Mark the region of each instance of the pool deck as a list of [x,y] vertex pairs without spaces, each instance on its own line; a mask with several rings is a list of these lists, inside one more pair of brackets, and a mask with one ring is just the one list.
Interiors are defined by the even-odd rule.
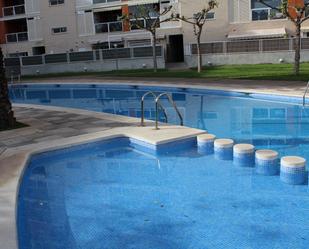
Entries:
[[111,138],[124,137],[130,137],[153,145],[157,145],[187,138],[195,137],[199,134],[205,133],[205,131],[184,127],[160,124],[160,130],[154,130],[154,123],[150,121],[146,122],[146,127],[140,127],[139,119],[109,114],[81,110],[69,108],[16,104],[14,110],[18,121],[28,124],[30,126],[14,130],[0,132],[0,224],[0,249],[17,249],[15,220],[16,202],[20,177],[29,158],[32,154],[89,142]]
[[209,89],[214,89],[231,91],[251,93],[272,94],[298,97],[302,97],[306,88],[307,82],[297,81],[282,81],[260,80],[232,79],[224,79],[220,80],[216,79],[204,79],[172,78],[150,78],[130,77],[126,78],[122,77],[97,77],[82,76],[78,77],[74,77],[54,78],[22,81],[21,83],[78,83],[99,84],[97,83],[106,84],[116,84],[147,85],[181,87],[187,87]]

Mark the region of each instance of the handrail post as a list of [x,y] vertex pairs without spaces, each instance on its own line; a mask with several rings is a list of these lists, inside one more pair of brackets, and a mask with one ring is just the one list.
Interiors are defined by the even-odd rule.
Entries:
[[[141,126],[145,126],[144,117],[145,117],[144,114],[144,101],[147,96],[151,94],[154,97],[155,101],[157,97],[154,92],[150,91],[146,93],[142,96],[141,103]],[[159,106],[162,110],[165,118],[166,123],[168,122],[168,118],[165,110],[162,105],[161,105],[159,101],[158,104],[158,110],[156,111],[159,111]]]
[[142,99],[141,102],[141,126],[145,126],[144,121],[144,99]]
[[[168,99],[170,103],[174,108],[180,120],[180,125],[183,126],[183,118],[177,106],[170,95],[169,94],[165,92],[166,93],[162,93],[156,98],[155,102],[156,100],[156,108],[159,101],[162,96],[167,96]],[[157,114],[158,116],[157,107],[156,109],[156,127],[154,127],[158,130],[159,129],[158,126],[158,119]]]
[[155,125],[155,129],[158,130],[159,130],[158,123],[159,116],[158,111],[158,102],[157,100],[155,104],[156,106],[155,105],[156,110],[156,114]]
[[305,91],[303,95],[303,108],[305,106],[306,102],[306,95],[308,91],[309,85],[309,81],[308,81]]

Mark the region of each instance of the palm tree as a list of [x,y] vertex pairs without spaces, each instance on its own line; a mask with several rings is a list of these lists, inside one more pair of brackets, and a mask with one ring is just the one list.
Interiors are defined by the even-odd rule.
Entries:
[[4,59],[1,47],[0,49],[0,130],[8,129],[9,128],[13,128],[16,124],[16,120],[14,116],[14,112],[12,111],[12,107],[11,103],[9,99],[8,90],[8,82],[6,78],[4,66]]

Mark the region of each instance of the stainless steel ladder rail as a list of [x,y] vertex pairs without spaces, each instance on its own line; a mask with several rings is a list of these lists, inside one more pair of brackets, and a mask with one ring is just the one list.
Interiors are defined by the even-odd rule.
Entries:
[[[157,96],[154,92],[150,91],[146,92],[142,97],[141,102],[141,126],[145,126],[144,117],[144,103],[145,99],[148,95],[152,95],[156,101]],[[161,104],[162,103],[158,102],[158,108],[159,106],[162,110],[165,118],[166,123],[168,122],[168,118],[165,110]],[[156,109],[156,117],[158,111]]]
[[176,104],[173,100],[170,94],[169,94],[165,92],[166,93],[162,93],[156,97],[155,101],[156,103],[156,114],[155,129],[157,130],[159,129],[158,124],[159,120],[157,119],[159,119],[158,112],[159,105],[159,101],[162,96],[166,96],[168,99],[170,103],[174,108],[180,120],[180,125],[183,126],[183,118]]
[[306,102],[306,96],[309,89],[309,80],[308,82],[303,96],[303,108],[305,106]]

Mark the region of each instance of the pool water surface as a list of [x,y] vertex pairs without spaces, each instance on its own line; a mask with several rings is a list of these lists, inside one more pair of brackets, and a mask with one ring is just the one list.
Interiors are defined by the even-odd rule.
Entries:
[[[272,148],[278,150],[281,155],[297,155],[309,158],[309,107],[304,108],[299,104],[303,101],[299,98],[252,94],[198,89],[162,87],[88,84],[69,84],[37,84],[13,85],[10,89],[10,94],[14,103],[25,103],[69,107],[135,117],[141,117],[140,104],[141,97],[148,91],[152,91],[156,93],[167,92],[171,94],[184,118],[184,124],[190,127],[203,129],[220,137],[232,138],[238,142],[247,142],[262,148]],[[145,102],[145,116],[149,119],[155,119],[155,108],[153,100],[150,96]],[[178,117],[166,99],[162,99],[162,105],[166,108],[170,123],[179,124]],[[161,113],[161,121],[163,121],[163,114]]]
[[212,154],[208,156],[199,154],[191,142],[187,148],[174,146],[172,151],[163,150],[158,153],[142,147],[126,138],[119,138],[36,155],[30,161],[21,183],[18,204],[18,233],[20,249],[65,249],[147,249],[205,249],[210,248],[235,249],[259,249],[280,248],[307,249],[309,244],[309,198],[307,185],[293,186],[282,183],[278,176],[261,176],[256,174],[254,168],[243,168],[234,166],[231,161],[217,161]]

